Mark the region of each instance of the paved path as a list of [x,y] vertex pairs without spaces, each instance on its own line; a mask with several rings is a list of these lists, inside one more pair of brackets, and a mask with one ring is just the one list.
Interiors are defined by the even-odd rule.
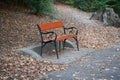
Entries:
[[93,51],[95,52],[91,52],[87,54],[86,54],[80,58],[81,59],[70,63],[68,69],[64,70],[65,71],[56,72],[52,72],[48,74],[48,78],[44,80],[120,80],[120,43],[118,43],[116,44],[112,47],[108,49]]

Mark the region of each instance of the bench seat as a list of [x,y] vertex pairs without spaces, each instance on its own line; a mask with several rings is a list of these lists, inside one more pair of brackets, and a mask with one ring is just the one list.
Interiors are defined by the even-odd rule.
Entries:
[[[69,34],[71,35],[66,35],[58,36],[56,39],[57,43],[59,41],[61,41],[67,39],[68,39],[78,36],[75,34]],[[42,41],[46,42],[50,41],[55,40],[55,38],[48,38],[50,39],[45,39]]]

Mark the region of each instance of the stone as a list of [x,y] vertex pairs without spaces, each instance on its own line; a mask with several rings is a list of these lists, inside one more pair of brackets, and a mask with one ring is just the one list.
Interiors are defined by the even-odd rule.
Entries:
[[113,9],[114,8],[107,8],[99,10],[95,12],[94,12],[90,18],[90,19],[97,20],[101,21],[102,22],[104,26],[111,26],[120,27],[120,19],[118,15],[118,14],[115,13]]

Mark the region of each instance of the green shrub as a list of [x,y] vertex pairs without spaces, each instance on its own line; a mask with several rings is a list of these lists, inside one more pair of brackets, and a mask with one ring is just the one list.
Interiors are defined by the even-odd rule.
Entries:
[[24,6],[32,10],[37,14],[42,14],[51,15],[54,11],[53,4],[53,0],[1,0],[1,1],[9,4],[13,4],[17,5]]
[[74,1],[75,0],[64,0],[64,3],[68,4],[73,5]]
[[[88,9],[89,7],[87,6],[91,6],[90,5],[88,1],[90,0],[75,0],[74,2],[74,6],[85,11],[86,11],[90,10]],[[87,1],[87,2],[86,3],[86,1]]]
[[75,0],[57,0],[55,1],[60,2],[66,4],[73,5],[74,1]]
[[114,9],[116,13],[118,13],[120,16],[120,1],[118,0],[74,0],[74,4],[73,5],[78,8],[85,11],[94,11],[108,7],[110,7]]
[[120,1],[119,0],[115,0],[114,5],[113,3],[112,8],[114,8],[115,12],[118,13],[119,17],[120,15]]
[[105,3],[107,3],[103,0],[98,1],[100,0],[75,0],[74,2],[74,6],[85,11],[94,11],[99,9],[105,7]]
[[35,13],[45,14],[49,15],[53,12],[54,8],[53,10],[52,0],[28,0],[27,4],[26,2],[27,7],[35,11]]

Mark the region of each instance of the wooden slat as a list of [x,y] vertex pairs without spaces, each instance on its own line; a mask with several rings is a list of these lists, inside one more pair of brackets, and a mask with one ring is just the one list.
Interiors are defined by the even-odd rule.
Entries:
[[64,25],[62,21],[55,21],[57,22],[52,22],[41,24],[39,24],[39,26],[41,30],[42,31],[43,31],[56,28],[63,27]]

